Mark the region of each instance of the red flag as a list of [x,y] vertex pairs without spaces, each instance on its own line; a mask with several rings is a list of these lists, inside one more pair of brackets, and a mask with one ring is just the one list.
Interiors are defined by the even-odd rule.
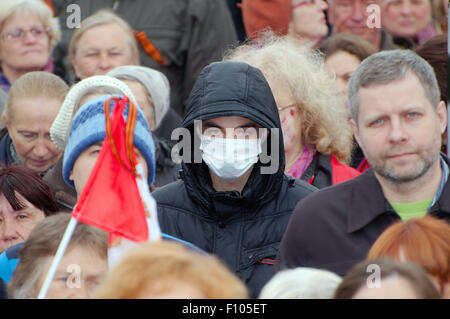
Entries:
[[[104,104],[106,123],[106,136],[95,165],[72,213],[73,217],[80,221],[102,229],[109,232],[109,245],[113,242],[118,235],[136,242],[147,241],[149,236],[146,215],[136,182],[135,169],[136,157],[133,145],[133,135],[137,112],[136,107],[126,96],[121,99],[117,98],[107,99]],[[129,104],[128,120],[126,125],[122,114],[128,102]],[[109,106],[111,101],[116,101],[111,121],[109,115]]]

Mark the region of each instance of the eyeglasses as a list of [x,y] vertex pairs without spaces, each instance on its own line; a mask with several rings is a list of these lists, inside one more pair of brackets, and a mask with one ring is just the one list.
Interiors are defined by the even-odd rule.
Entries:
[[44,36],[49,36],[50,34],[50,28],[45,26],[32,26],[31,28],[27,29],[18,28],[10,31],[7,31],[1,34],[2,38],[7,40],[8,41],[17,41],[23,39],[29,31],[35,38],[40,38]]
[[280,112],[285,109],[293,107],[295,107],[298,105],[294,103],[295,104],[290,104],[285,106],[279,107],[278,108],[279,112]]

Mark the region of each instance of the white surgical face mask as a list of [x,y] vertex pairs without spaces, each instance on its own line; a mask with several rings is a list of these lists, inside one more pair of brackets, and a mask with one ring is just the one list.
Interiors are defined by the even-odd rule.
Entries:
[[258,161],[259,155],[261,152],[261,139],[229,139],[210,137],[202,135],[201,138],[200,150],[202,150],[202,156],[203,160],[212,171],[220,178],[227,181],[232,181],[240,177],[246,172]]

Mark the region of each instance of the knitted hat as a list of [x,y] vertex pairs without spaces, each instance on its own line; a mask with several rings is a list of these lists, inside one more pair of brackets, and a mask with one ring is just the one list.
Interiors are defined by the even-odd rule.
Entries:
[[147,67],[131,65],[127,66],[123,66],[117,67],[108,72],[107,75],[121,80],[127,80],[136,81],[143,85],[152,98],[154,103],[154,111],[157,129],[169,109],[170,105],[170,86],[167,77],[162,73],[156,70]]
[[291,0],[242,0],[241,6],[243,23],[248,37],[252,39],[256,38],[258,32],[270,27],[275,34],[287,35],[288,31],[288,28],[291,17]]
[[[113,95],[106,95],[91,100],[82,106],[74,116],[63,158],[63,177],[65,182],[73,188],[75,188],[74,183],[69,178],[75,162],[79,155],[88,147],[96,143],[104,140],[106,136],[105,125],[104,102]],[[134,129],[133,142],[143,155],[146,160],[148,168],[148,184],[152,185],[155,173],[155,150],[151,132],[144,114],[138,107],[138,112]],[[123,113],[125,120],[127,119],[128,111],[128,104]],[[111,101],[110,108],[110,114],[114,108],[115,101]]]
[[130,89],[121,81],[109,76],[92,76],[79,82],[71,88],[67,94],[61,107],[50,129],[50,135],[53,142],[59,150],[64,151],[68,136],[70,127],[74,113],[74,109],[84,95],[88,92],[95,92],[96,87],[115,89],[125,95],[136,105],[137,105],[135,98]]

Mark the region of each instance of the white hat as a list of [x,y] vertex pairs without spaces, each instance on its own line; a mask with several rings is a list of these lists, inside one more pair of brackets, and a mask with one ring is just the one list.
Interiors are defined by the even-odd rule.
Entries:
[[137,106],[135,98],[130,89],[124,83],[117,79],[110,76],[100,76],[93,76],[85,79],[79,82],[71,88],[67,94],[61,107],[50,129],[50,135],[53,142],[62,152],[66,146],[71,124],[74,114],[74,109],[86,92],[92,92],[93,88],[98,87],[105,87],[119,90],[125,95]]

